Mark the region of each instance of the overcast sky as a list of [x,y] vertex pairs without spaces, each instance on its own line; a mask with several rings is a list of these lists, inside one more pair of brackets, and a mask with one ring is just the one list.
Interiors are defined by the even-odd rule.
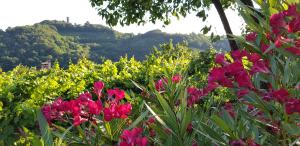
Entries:
[[[99,24],[106,25],[104,20],[102,20],[100,16],[97,15],[97,11],[90,6],[89,0],[0,0],[0,29],[4,30],[8,27],[20,26],[27,25],[31,25],[39,22],[45,20],[66,20],[66,17],[70,17],[70,23],[83,24],[87,21],[94,24]],[[179,21],[174,18],[171,24],[163,28],[161,23],[154,24],[150,23],[142,26],[133,25],[124,27],[118,26],[112,28],[120,32],[139,33],[143,33],[155,29],[160,29],[165,32],[172,33],[199,33],[203,25],[208,24],[212,24],[213,26],[212,30],[217,33],[221,35],[225,33],[221,22],[215,9],[214,8],[209,11],[209,17],[206,22],[203,22],[198,18],[193,15],[189,15],[185,18],[181,18]],[[239,34],[241,30],[241,27],[244,21],[233,11],[229,9],[226,13],[228,17],[231,27],[233,30],[234,34]]]

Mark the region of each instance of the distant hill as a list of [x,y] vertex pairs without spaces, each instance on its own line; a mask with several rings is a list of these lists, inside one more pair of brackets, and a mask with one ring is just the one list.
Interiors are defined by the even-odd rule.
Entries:
[[[136,35],[129,33],[124,33],[118,32],[102,25],[91,24],[87,23],[83,25],[75,25],[62,21],[52,21],[46,20],[31,26],[26,26],[11,28],[4,31],[0,30],[0,68],[6,71],[11,69],[20,64],[31,66],[39,66],[41,62],[48,60],[58,60],[63,67],[67,66],[70,61],[75,62],[82,57],[86,57],[96,62],[100,62],[102,57],[115,61],[119,59],[119,57],[124,55],[133,56],[140,60],[144,59],[145,55],[149,54],[151,50],[154,46],[159,47],[159,44],[166,43],[171,39],[174,44],[185,41],[189,44],[189,47],[196,49],[204,50],[209,48],[209,43],[208,38],[202,35],[193,33],[188,35],[180,34],[170,34],[157,30],[150,31],[143,34]],[[225,50],[224,49],[229,48],[227,41],[222,40],[212,45],[219,49]]]

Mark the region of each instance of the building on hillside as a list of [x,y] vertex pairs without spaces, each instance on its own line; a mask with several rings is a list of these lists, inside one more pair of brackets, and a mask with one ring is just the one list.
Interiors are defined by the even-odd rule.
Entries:
[[47,60],[49,61],[43,62],[41,64],[41,69],[48,69],[46,70],[51,69],[51,61]]

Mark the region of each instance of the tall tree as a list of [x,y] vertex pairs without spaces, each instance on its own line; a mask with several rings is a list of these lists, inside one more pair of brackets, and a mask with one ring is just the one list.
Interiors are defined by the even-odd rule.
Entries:
[[[189,13],[193,11],[198,12],[197,16],[201,18],[204,22],[208,16],[205,12],[205,8],[210,7],[212,3],[217,9],[222,22],[229,41],[232,50],[238,49],[236,42],[232,38],[232,32],[226,16],[224,10],[234,3],[234,0],[90,0],[92,6],[98,10],[98,14],[104,18],[105,18],[107,24],[114,26],[118,24],[125,25],[134,24],[132,23],[143,24],[149,22],[155,23],[158,20],[163,21],[166,25],[170,23],[170,17],[173,16],[177,17],[181,16],[185,17]],[[244,0],[249,2],[250,0]]]
[[227,18],[221,3],[220,0],[212,0],[212,2],[216,9],[219,15],[222,22],[224,28],[232,50],[238,50],[238,46],[236,42],[236,41],[233,40],[232,31]]

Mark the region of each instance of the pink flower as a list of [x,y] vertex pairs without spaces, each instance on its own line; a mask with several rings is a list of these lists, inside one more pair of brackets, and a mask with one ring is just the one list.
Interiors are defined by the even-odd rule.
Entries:
[[92,96],[89,92],[85,92],[81,94],[80,94],[77,100],[78,100],[80,104],[82,104],[86,105],[87,103],[87,102],[92,100]]
[[251,42],[256,40],[257,36],[257,33],[256,32],[252,32],[248,34],[247,34],[245,38],[246,38],[246,41],[251,41]]
[[174,75],[172,78],[172,83],[178,83],[182,80],[182,76],[180,75]]
[[288,10],[287,10],[283,12],[285,16],[292,16],[296,17],[299,16],[299,12],[297,10],[297,5],[295,4],[291,5],[289,5]]
[[101,97],[101,93],[103,88],[104,88],[104,83],[101,81],[97,81],[99,82],[95,82],[94,85],[94,90],[93,88],[94,93],[98,96],[99,99]]
[[267,50],[270,46],[263,43],[261,43],[260,50],[264,53],[266,53]]
[[101,113],[102,109],[102,103],[99,99],[98,101],[90,101],[88,102],[88,106],[89,114],[99,115]]
[[188,133],[192,133],[193,131],[193,127],[192,123],[189,123],[186,130],[187,130]]
[[208,79],[209,84],[211,82],[217,82],[223,80],[225,77],[226,79],[225,75],[225,71],[224,69],[220,67],[215,67],[217,68],[213,68],[210,72]]
[[132,107],[130,103],[124,103],[126,104],[121,104],[117,106],[118,117],[116,118],[127,118],[130,113],[132,109]]
[[45,118],[49,124],[50,124],[53,119],[55,119],[55,117],[52,117],[51,106],[52,105],[46,105],[42,106],[41,110]]
[[167,84],[168,82],[166,78],[162,78],[164,79],[160,79],[155,83],[155,87],[157,91],[161,91],[165,90],[164,84]]
[[153,129],[150,129],[149,132],[150,137],[155,137],[156,133]]
[[286,50],[296,55],[300,55],[300,48],[292,47],[288,47],[290,48],[286,48]]
[[238,98],[240,98],[248,94],[249,92],[249,90],[247,89],[241,89],[239,90],[238,90],[237,94]]
[[73,124],[75,126],[81,125],[80,124],[85,122],[88,121],[86,118],[82,118],[80,115],[76,115],[75,117],[74,115]]
[[229,63],[225,61],[225,55],[223,54],[217,54],[215,57],[215,63],[223,65]]
[[284,18],[284,16],[285,18],[284,13],[276,13],[278,14],[273,14],[270,18],[270,24],[272,28],[272,32],[277,35],[280,33],[281,29],[285,27],[286,25],[286,23]]
[[246,144],[243,140],[239,139],[240,140],[234,140],[229,142],[230,144],[230,146],[246,146]]
[[259,60],[255,62],[253,62],[253,65],[251,69],[251,73],[252,75],[259,72],[264,73],[270,73],[270,70],[267,64],[264,60]]
[[288,32],[294,33],[300,31],[300,16],[296,17],[298,18],[294,18],[289,24],[288,27]]
[[234,60],[242,60],[242,57],[247,56],[249,56],[249,53],[247,51],[243,50],[233,50],[235,51],[231,51],[231,55]]
[[289,96],[289,94],[286,89],[281,88],[281,89],[273,91],[271,94],[278,102],[283,103],[288,100]]
[[242,71],[241,71],[237,73],[234,77],[236,82],[238,83],[239,87],[243,87],[252,88],[253,86],[249,75],[246,71],[246,70]]
[[103,109],[104,117],[105,121],[111,121],[112,119],[121,118],[127,118],[130,113],[132,109],[132,108],[131,104],[127,103],[123,104],[117,104],[116,102],[112,102],[109,107]]
[[152,124],[156,121],[154,117],[150,117],[146,123],[147,125],[151,125]]
[[187,88],[187,92],[189,96],[188,95],[187,101],[188,99],[187,104],[189,107],[190,107],[195,104],[199,102],[204,95],[203,92],[203,90],[192,87],[188,87],[190,88]]
[[110,121],[116,116],[112,115],[114,114],[114,111],[112,107],[108,108],[104,108],[103,110],[104,118],[105,121]]
[[193,141],[192,146],[198,146],[198,143],[195,141]]
[[230,64],[225,67],[227,73],[231,75],[234,75],[241,71],[244,71],[245,70],[243,65],[241,61],[235,61],[235,62]]
[[235,117],[235,113],[234,108],[232,104],[233,103],[228,102],[226,104],[225,102],[224,108],[230,115],[231,117]]
[[203,90],[203,95],[206,95],[217,88],[219,85],[217,83],[213,82],[209,83],[208,84]]
[[248,139],[247,141],[246,139],[246,143],[249,145],[247,146],[261,146],[259,144],[255,143],[256,142],[252,139]]
[[122,100],[125,96],[125,94],[124,90],[120,90],[119,88],[114,88],[116,89],[111,89],[107,90],[108,96],[111,97],[116,96],[114,97],[118,100]]
[[249,61],[253,62],[253,63],[261,59],[261,56],[260,55],[256,53],[253,53],[248,56]]
[[131,130],[124,130],[120,137],[121,139],[121,141],[120,146],[146,146],[148,142],[148,139],[146,137],[142,137],[142,130],[143,132],[142,128],[135,128],[130,131]]
[[291,98],[293,99],[289,99],[285,104],[285,109],[287,114],[291,114],[296,113],[300,114],[300,101],[299,99]]

